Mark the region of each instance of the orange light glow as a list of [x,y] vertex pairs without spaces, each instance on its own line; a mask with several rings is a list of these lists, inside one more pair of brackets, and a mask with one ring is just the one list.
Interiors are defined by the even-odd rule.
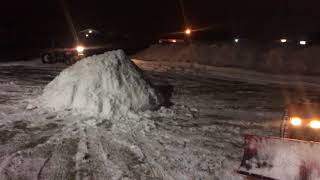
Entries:
[[189,28],[185,30],[185,34],[190,35],[191,33],[191,28],[190,30]]

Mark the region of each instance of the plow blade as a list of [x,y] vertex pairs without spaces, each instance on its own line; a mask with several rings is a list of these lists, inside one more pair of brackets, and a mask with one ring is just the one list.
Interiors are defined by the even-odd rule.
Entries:
[[264,137],[249,135],[245,135],[244,138],[245,142],[244,153],[243,157],[238,173],[253,177],[264,179],[289,180],[320,180],[320,143],[281,138],[269,137]]

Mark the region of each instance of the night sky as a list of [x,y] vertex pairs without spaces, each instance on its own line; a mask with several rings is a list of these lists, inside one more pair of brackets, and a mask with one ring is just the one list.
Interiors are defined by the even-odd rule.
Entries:
[[1,45],[6,44],[10,44],[13,46],[23,46],[44,47],[48,45],[51,39],[72,39],[71,29],[66,20],[65,12],[70,15],[76,31],[92,27],[100,30],[103,32],[117,32],[126,34],[135,34],[139,36],[158,37],[170,33],[181,31],[187,26],[197,29],[203,29],[211,33],[224,31],[234,35],[270,37],[275,37],[281,35],[312,35],[320,33],[320,10],[319,12],[320,3],[316,0],[241,0],[180,0],[146,0],[114,0],[31,0],[27,1],[17,0],[2,0],[0,8],[0,20],[1,18],[0,31]]

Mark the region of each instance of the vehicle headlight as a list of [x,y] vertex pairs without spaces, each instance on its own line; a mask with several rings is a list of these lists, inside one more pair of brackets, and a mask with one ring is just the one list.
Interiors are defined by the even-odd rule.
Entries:
[[82,46],[77,46],[76,49],[78,53],[83,53],[84,49],[84,47]]
[[302,122],[301,118],[297,117],[292,117],[290,121],[290,123],[294,126],[299,126],[303,123]]
[[320,120],[312,120],[310,123],[310,127],[315,129],[319,129],[320,127]]

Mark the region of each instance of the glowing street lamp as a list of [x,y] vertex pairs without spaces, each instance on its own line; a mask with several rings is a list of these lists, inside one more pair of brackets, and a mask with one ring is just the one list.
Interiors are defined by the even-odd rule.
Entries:
[[236,37],[234,40],[235,43],[238,43],[239,41],[238,37],[237,39]]
[[280,39],[281,44],[282,43],[286,43],[287,41],[287,39]]
[[87,34],[84,36],[89,37],[89,34]]
[[90,35],[93,31],[91,30],[89,30]]
[[302,45],[306,45],[308,43],[304,40],[302,40],[298,42],[300,43],[298,44]]
[[191,33],[191,29],[189,28],[188,27],[185,31],[186,36],[187,35],[190,35]]

